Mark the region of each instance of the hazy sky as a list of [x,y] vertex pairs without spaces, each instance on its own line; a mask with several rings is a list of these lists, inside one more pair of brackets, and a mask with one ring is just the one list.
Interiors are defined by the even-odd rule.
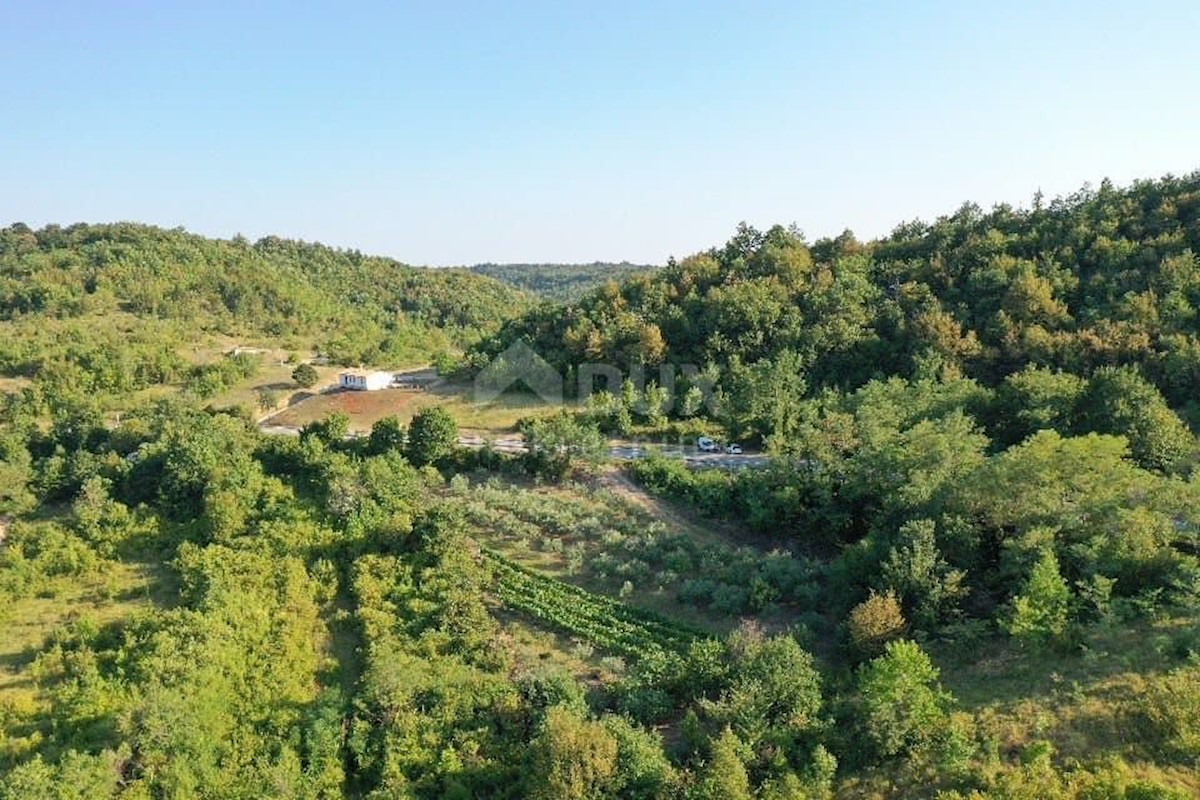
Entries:
[[1027,203],[1037,188],[1052,197],[1108,176],[1118,182],[1200,169],[1200,2],[958,2],[949,3],[519,2],[469,3],[79,2],[0,0],[0,224],[136,220],[218,236],[281,234],[429,264],[517,261],[663,260],[722,243],[741,219],[759,226],[795,222],[813,239],[852,227],[863,239],[886,232],[903,220],[951,212],[964,201]]

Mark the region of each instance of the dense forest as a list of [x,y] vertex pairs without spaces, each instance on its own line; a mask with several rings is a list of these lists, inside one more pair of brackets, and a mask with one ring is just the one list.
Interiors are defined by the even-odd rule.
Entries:
[[[810,395],[826,387],[850,391],[877,377],[965,376],[992,388],[1021,370],[1037,368],[1087,376],[1102,367],[1134,366],[1177,408],[1195,417],[1195,388],[1200,380],[1200,264],[1200,173],[1117,188],[1108,183],[1023,210],[1000,205],[987,213],[971,203],[931,224],[908,222],[880,241],[860,243],[850,231],[809,245],[798,231],[777,226],[763,233],[745,225],[724,245],[671,263],[661,271],[604,286],[565,308],[545,308],[513,322],[479,346],[479,356],[490,357],[522,337],[565,373],[586,361],[628,365],[691,364],[723,375],[721,383],[729,395],[738,392],[738,372],[774,368],[801,376]],[[727,413],[739,413],[734,400]]]
[[[387,260],[281,240],[222,242],[134,225],[5,230],[0,236],[0,374],[22,380],[0,389],[0,798],[286,797],[763,800],[842,797],[1169,800],[1200,795],[1200,406],[1200,173],[986,211],[973,206],[865,244],[849,234],[809,244],[797,229],[740,227],[726,244],[558,303],[540,303],[483,275],[411,269]],[[267,435],[241,410],[213,407],[201,387],[257,368],[247,355],[188,366],[189,331],[276,337],[347,363],[425,353],[468,376],[522,339],[569,376],[594,361],[645,374],[518,422],[524,452],[462,447],[456,418],[440,404],[381,419],[362,437],[340,413],[304,426],[297,437]],[[606,437],[693,438],[699,433],[761,446],[770,458],[762,469],[696,469],[664,452],[617,465],[607,462]],[[183,390],[138,397],[117,420],[100,414],[97,398],[174,385],[191,369]],[[679,367],[679,381],[656,380],[663,364]]]
[[522,264],[518,263],[496,264],[480,264],[470,267],[471,271],[491,277],[526,291],[551,300],[568,301],[577,299],[593,289],[609,281],[623,281],[637,275],[654,271],[654,266],[623,263],[593,262],[586,264]]

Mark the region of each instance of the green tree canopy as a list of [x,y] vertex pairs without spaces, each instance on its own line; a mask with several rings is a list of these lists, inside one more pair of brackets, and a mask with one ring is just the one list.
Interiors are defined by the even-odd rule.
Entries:
[[432,406],[419,411],[410,422],[405,450],[406,457],[416,466],[435,465],[453,453],[458,445],[458,427],[453,417],[442,406]]

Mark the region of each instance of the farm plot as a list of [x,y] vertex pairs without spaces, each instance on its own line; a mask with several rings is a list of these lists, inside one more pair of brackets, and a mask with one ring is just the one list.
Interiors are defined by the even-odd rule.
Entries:
[[300,428],[310,423],[322,420],[331,414],[338,412],[345,413],[350,417],[352,430],[368,431],[375,422],[386,416],[395,415],[406,421],[416,412],[414,401],[424,396],[423,392],[404,389],[384,389],[370,392],[352,391],[333,391],[312,396],[271,417],[266,424],[273,426]]
[[498,598],[508,607],[531,615],[554,627],[579,636],[604,649],[623,655],[637,657],[654,650],[682,649],[701,634],[697,631],[648,611],[640,609],[529,570],[491,551],[484,550],[483,554],[495,578],[494,589]]
[[460,480],[452,490],[462,494],[463,506],[478,538],[489,547],[520,566],[573,583],[585,589],[621,599],[714,632],[722,632],[734,626],[741,615],[752,613],[770,627],[786,627],[798,620],[798,613],[815,609],[820,566],[781,550],[771,551],[719,542],[712,536],[701,539],[651,516],[646,510],[625,501],[608,491],[573,487],[563,490],[518,490],[494,480],[471,488]]

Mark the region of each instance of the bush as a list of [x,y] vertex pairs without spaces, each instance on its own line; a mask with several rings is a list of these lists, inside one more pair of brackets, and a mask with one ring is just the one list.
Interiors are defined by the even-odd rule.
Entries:
[[882,595],[872,592],[870,596],[851,611],[846,624],[850,646],[859,654],[868,657],[880,654],[889,642],[902,636],[907,626],[899,603],[894,593],[890,590]]
[[566,708],[559,706],[548,710],[541,732],[531,745],[531,763],[527,781],[528,797],[538,800],[586,800],[608,796],[617,776],[619,748],[617,738],[598,723],[585,720]]
[[726,584],[722,584],[714,591],[711,607],[714,611],[730,615],[745,613],[749,609],[750,599],[750,594],[748,590],[740,586]]
[[727,727],[712,744],[710,758],[701,774],[694,796],[698,800],[750,800],[753,796],[750,787],[749,778],[740,753],[742,746],[736,735]]
[[1149,729],[1148,733],[1161,749],[1176,756],[1185,761],[1194,763],[1200,756],[1200,667],[1190,666],[1171,672],[1152,685],[1139,705],[1141,716]]
[[552,707],[563,707],[580,714],[585,713],[587,708],[583,691],[580,685],[569,672],[561,668],[543,667],[520,675],[513,681],[525,705],[540,715]]
[[1069,619],[1070,590],[1060,573],[1057,559],[1052,550],[1046,549],[1031,571],[1021,594],[1014,598],[1010,615],[1006,623],[1007,630],[1014,636],[1035,641],[1048,641],[1060,637],[1065,633]]
[[936,739],[945,725],[948,707],[952,698],[938,686],[938,669],[916,643],[904,640],[887,643],[884,654],[861,668],[858,682],[862,713],[859,721],[863,732],[880,756],[889,757],[922,750]]
[[450,456],[456,450],[458,439],[458,427],[452,416],[442,406],[432,406],[421,411],[412,418],[409,428],[405,454],[410,462],[417,466],[435,465]]
[[683,582],[678,591],[677,596],[680,602],[700,607],[707,607],[712,601],[717,585],[713,581],[706,579],[690,579]]
[[303,388],[309,388],[316,384],[319,378],[317,370],[311,365],[307,363],[302,363],[293,370],[291,377],[296,384]]

